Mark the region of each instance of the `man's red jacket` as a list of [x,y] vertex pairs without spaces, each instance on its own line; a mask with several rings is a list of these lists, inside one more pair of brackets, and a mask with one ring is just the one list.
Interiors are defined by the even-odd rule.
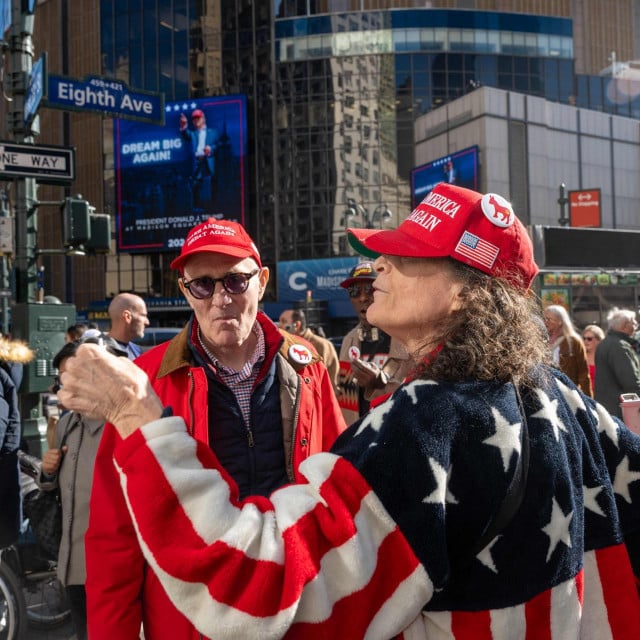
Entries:
[[[119,478],[113,463],[113,450],[121,439],[112,425],[106,425],[95,463],[89,526],[86,536],[88,632],[91,640],[138,640],[142,622],[146,640],[188,640],[201,637],[185,617],[174,608],[157,578],[145,562],[122,494]],[[336,438],[346,427],[325,366],[315,353],[309,365],[302,365],[289,358],[289,348],[299,343],[309,347],[307,342],[288,334],[284,337],[266,315],[260,313],[257,318],[265,334],[266,356],[258,383],[275,357],[279,382],[287,474],[291,481],[301,481],[298,471],[300,463],[314,453],[329,450]],[[207,443],[209,428],[207,378],[204,369],[194,365],[188,346],[186,328],[176,338],[143,354],[135,362],[147,373],[164,405],[172,408],[174,414],[184,418],[191,434],[198,440]]]

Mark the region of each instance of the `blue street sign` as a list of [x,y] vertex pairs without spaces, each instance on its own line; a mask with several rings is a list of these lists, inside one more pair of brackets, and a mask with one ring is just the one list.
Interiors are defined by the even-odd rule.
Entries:
[[26,127],[29,124],[35,115],[41,100],[44,95],[44,91],[46,86],[46,54],[43,52],[42,56],[33,66],[30,74],[29,81],[24,103],[24,121]]
[[0,40],[4,41],[6,39],[4,37],[8,29],[10,28],[12,19],[11,12],[11,0],[0,0]]
[[81,80],[49,74],[48,79],[48,91],[45,101],[48,107],[66,110],[91,111],[109,115],[118,118],[143,121],[149,123],[164,125],[164,94],[130,90],[124,82],[118,80],[93,76],[88,76]]

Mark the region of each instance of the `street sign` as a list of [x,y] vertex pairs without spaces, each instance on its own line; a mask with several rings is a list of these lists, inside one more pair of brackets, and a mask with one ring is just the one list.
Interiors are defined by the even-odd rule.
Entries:
[[24,121],[27,127],[36,113],[41,100],[45,94],[47,73],[46,66],[46,53],[43,52],[41,56],[33,66],[30,74],[29,81],[24,103]]
[[569,214],[571,227],[601,227],[601,194],[600,189],[589,189],[587,190],[581,190],[569,191]]
[[82,80],[48,74],[48,91],[45,100],[48,107],[66,110],[91,111],[125,119],[138,120],[154,124],[164,125],[164,94],[130,90],[124,82],[114,79],[89,76]]
[[71,184],[75,179],[75,149],[66,147],[46,146],[23,144],[17,144],[0,141],[0,176],[2,180],[20,177],[24,178],[29,177],[36,178],[37,182],[48,184]]

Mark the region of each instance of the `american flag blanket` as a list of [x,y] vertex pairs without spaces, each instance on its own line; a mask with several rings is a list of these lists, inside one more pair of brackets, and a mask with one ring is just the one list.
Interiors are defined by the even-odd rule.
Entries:
[[[114,457],[144,554],[177,608],[209,639],[283,638],[326,639],[449,639],[614,640],[640,638],[640,604],[622,534],[640,530],[640,438],[577,389],[564,375],[548,370],[536,388],[523,390],[524,420],[512,384],[409,382],[344,433],[330,452],[312,456],[300,466],[307,483],[282,487],[267,498],[237,499],[237,491],[208,448],[188,436],[179,417],[149,423],[121,443]],[[517,512],[480,552],[475,545],[502,503],[521,452],[523,426],[529,434],[529,463],[524,498]]]

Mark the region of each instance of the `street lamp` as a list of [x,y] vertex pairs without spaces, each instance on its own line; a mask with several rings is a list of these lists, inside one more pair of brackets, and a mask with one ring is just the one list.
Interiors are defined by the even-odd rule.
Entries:
[[367,209],[350,197],[347,201],[347,208],[344,215],[344,223],[345,228],[356,224],[349,221],[360,218],[363,222],[366,229],[383,229],[389,221],[393,219],[393,214],[386,203],[380,204],[374,209],[371,215]]

